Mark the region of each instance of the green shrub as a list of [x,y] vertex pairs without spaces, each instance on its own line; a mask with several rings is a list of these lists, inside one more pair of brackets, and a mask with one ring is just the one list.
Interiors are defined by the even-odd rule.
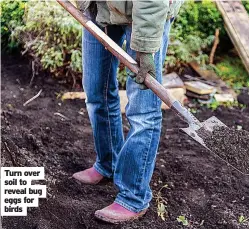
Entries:
[[42,69],[47,69],[57,77],[65,77],[69,81],[73,81],[75,85],[77,77],[81,77],[82,68],[81,61],[81,44],[82,26],[67,12],[55,1],[29,1],[26,5],[26,12],[24,18],[25,24],[15,28],[15,37],[19,39],[22,44],[25,51]]
[[205,39],[203,39],[197,36],[193,35],[189,35],[185,37],[184,41],[182,41],[178,40],[178,42],[169,46],[168,55],[166,59],[166,65],[171,68],[175,66],[178,67],[180,66],[182,62],[188,63],[192,61],[195,61],[202,65],[206,65],[207,61],[208,63],[209,56],[204,52],[209,49],[209,48],[213,42],[214,36],[210,36]]
[[222,17],[214,2],[210,0],[205,0],[198,2],[193,1],[195,0],[189,0],[184,3],[180,10],[179,14],[176,19],[173,26],[172,30],[177,34],[176,38],[182,41],[186,38],[186,36],[192,35],[197,36],[203,39],[211,35],[214,35],[216,29],[220,29],[220,36],[227,36],[224,28],[223,21]]
[[2,0],[1,2],[0,0],[1,14],[0,12],[1,20],[1,40],[2,50],[6,51],[7,50],[12,50],[18,46],[18,42],[11,36],[15,28],[23,24],[23,20],[22,20],[24,13],[25,9],[26,1],[16,0],[11,0],[13,1],[7,0]]
[[222,17],[214,2],[210,0],[205,0],[200,2],[196,2],[192,0],[185,2],[180,10],[179,14],[174,23],[171,30],[171,46],[169,47],[168,56],[166,60],[166,66],[169,67],[179,66],[183,62],[187,63],[194,60],[203,65],[207,63],[208,59],[208,55],[211,49],[214,38],[215,30],[218,29],[220,30],[220,35],[219,37],[221,40],[228,37],[224,28],[223,21]]

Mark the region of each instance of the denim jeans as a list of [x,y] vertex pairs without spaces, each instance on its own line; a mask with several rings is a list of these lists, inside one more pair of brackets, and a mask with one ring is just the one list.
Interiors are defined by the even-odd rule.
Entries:
[[[161,100],[150,90],[141,90],[138,84],[133,81],[128,72],[126,86],[128,99],[128,103],[126,107],[126,115],[131,128],[127,136],[124,140],[122,124],[122,118],[120,110],[120,102],[117,75],[117,70],[119,63],[118,59],[105,49],[103,45],[86,30],[83,30],[83,87],[87,97],[86,104],[91,124],[93,130],[95,149],[97,155],[94,167],[99,173],[106,177],[113,178],[115,184],[118,188],[119,192],[115,200],[115,202],[134,212],[138,212],[149,207],[149,203],[152,198],[152,192],[149,184],[153,173],[160,135],[162,118],[161,109]],[[121,46],[126,39],[126,52],[135,59],[137,53],[130,48],[131,33],[132,29],[130,26],[111,25],[107,27],[107,33],[115,42]],[[156,68],[156,77],[160,83],[162,79],[162,67],[165,59],[168,42],[168,38],[171,22],[168,20],[165,25],[161,48],[154,56]]]

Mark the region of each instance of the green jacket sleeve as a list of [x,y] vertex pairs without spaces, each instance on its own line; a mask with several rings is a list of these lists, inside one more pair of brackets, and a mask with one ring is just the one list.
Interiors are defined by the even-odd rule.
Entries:
[[134,51],[145,52],[153,53],[159,50],[161,43],[162,36],[167,15],[169,8],[169,0],[133,0],[132,19],[133,20],[132,24],[131,47]]

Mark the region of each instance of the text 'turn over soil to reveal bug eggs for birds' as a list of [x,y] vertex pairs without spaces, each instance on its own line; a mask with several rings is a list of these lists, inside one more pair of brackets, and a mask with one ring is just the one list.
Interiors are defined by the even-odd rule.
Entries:
[[46,185],[31,184],[32,181],[37,180],[44,180],[44,167],[1,167],[1,216],[27,216],[27,207],[38,207],[39,203],[39,198],[46,198]]

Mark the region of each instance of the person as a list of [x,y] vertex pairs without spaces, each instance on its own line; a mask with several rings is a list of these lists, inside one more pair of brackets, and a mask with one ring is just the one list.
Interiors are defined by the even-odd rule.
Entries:
[[83,31],[82,53],[83,59],[83,87],[86,94],[86,105],[93,131],[95,149],[97,154],[96,161],[91,168],[76,173],[72,176],[82,183],[96,185],[105,177],[112,178],[119,191],[113,204],[95,212],[96,218],[112,223],[119,223],[136,219],[145,214],[152,197],[152,192],[149,184],[153,173],[160,136],[162,116],[160,99],[143,84],[146,73],[151,73],[160,83],[162,79],[162,69],[168,45],[170,28],[173,19],[177,14],[183,1],[157,0],[134,0],[132,1],[77,1],[77,7],[104,31],[113,40],[121,47],[126,39],[126,52],[138,62],[140,69],[137,75],[132,74],[129,70],[126,84],[128,103],[126,107],[126,116],[130,125],[129,133],[124,138],[120,108],[120,102],[117,75],[117,69],[119,65],[118,59],[114,56],[92,35],[87,30]]

